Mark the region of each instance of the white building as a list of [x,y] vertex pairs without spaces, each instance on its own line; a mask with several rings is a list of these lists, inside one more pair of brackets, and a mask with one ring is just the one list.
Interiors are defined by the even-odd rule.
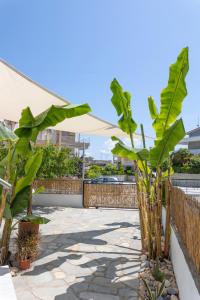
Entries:
[[200,127],[198,127],[188,132],[187,133],[186,137],[179,143],[182,145],[187,145],[189,151],[193,154],[200,154]]

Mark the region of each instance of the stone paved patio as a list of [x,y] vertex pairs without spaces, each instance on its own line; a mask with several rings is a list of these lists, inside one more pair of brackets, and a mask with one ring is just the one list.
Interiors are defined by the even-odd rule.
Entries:
[[31,300],[35,299],[46,300],[83,300],[87,299],[94,300],[135,300],[138,298],[136,293],[138,285],[138,272],[140,268],[140,252],[141,246],[140,242],[139,219],[138,210],[102,209],[83,209],[61,208],[37,208],[43,215],[47,215],[52,221],[46,225],[41,225],[41,252],[39,258],[33,264],[31,269],[22,273],[18,276],[13,278],[18,300]]

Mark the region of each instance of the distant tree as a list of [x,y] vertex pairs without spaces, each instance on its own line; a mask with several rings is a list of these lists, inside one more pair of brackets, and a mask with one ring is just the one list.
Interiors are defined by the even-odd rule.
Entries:
[[173,152],[171,156],[172,160],[172,163],[173,167],[181,167],[185,164],[188,163],[193,155],[187,150],[189,149],[187,149],[182,148],[177,151]]
[[118,173],[118,171],[117,166],[111,163],[108,163],[103,169],[102,171],[103,175],[117,175]]
[[120,163],[117,168],[117,174],[120,175],[124,175],[125,174],[125,170],[123,165]]
[[37,147],[36,146],[35,151],[40,151],[42,148],[43,154],[43,160],[40,168],[37,174],[37,178],[57,178],[71,176],[80,176],[81,172],[81,159],[72,155],[71,150],[67,148],[59,148],[53,145],[48,145],[46,146],[41,147]]
[[86,172],[86,177],[88,178],[92,178],[90,179],[94,178],[99,177],[102,175],[102,167],[101,167],[97,165],[92,165]]

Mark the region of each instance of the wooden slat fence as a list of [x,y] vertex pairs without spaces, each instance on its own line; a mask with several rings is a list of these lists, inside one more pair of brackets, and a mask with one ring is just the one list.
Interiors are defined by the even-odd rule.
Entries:
[[84,183],[84,207],[101,207],[124,208],[137,208],[136,184],[98,184]]
[[172,220],[175,227],[178,232],[183,244],[184,244],[188,256],[191,260],[198,275],[200,275],[200,202],[196,199],[192,197],[187,195],[181,190],[177,188],[173,187],[172,191],[171,206]]
[[82,194],[83,187],[82,180],[76,179],[72,179],[59,178],[55,179],[41,179],[35,180],[33,187],[36,188],[43,186],[45,189],[45,193],[58,194]]

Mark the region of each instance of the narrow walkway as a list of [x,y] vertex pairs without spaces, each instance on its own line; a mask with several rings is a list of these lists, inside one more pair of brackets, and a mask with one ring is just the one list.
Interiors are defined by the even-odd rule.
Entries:
[[33,264],[32,268],[18,276],[13,278],[18,300],[81,300],[134,300],[138,299],[137,295],[138,281],[138,272],[140,268],[140,252],[141,246],[140,242],[139,219],[138,210],[106,209],[83,209],[61,208],[39,208],[40,213],[50,218],[51,222],[46,225],[41,225],[41,252],[39,258]]

